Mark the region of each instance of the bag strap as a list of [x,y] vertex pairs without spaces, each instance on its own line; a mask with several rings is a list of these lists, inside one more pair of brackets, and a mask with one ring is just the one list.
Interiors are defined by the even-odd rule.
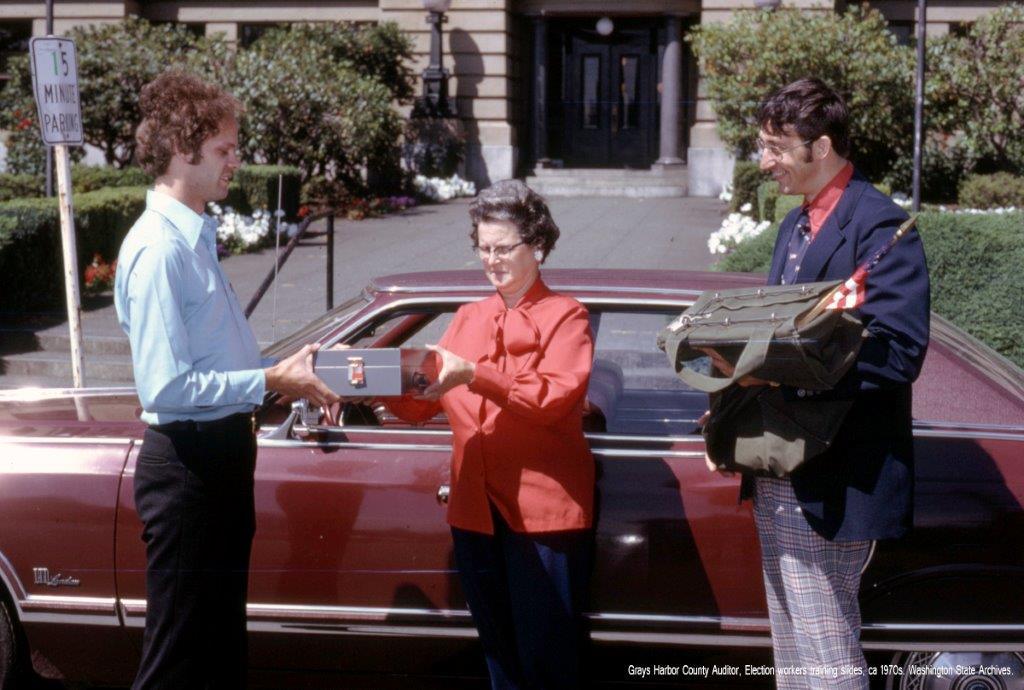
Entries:
[[775,329],[769,326],[755,332],[748,340],[735,366],[733,375],[729,377],[713,377],[699,372],[686,366],[685,362],[679,362],[678,351],[682,343],[682,339],[673,340],[669,354],[670,360],[680,379],[694,388],[709,393],[720,392],[740,379],[764,364]]

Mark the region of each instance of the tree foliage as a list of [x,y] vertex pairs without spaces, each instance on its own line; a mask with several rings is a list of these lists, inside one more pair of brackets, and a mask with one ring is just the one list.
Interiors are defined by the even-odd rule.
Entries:
[[[74,28],[68,35],[76,41],[85,142],[100,148],[109,164],[123,168],[132,161],[135,149],[134,132],[141,118],[138,103],[142,87],[168,67],[181,67],[228,87],[242,102],[247,112],[241,124],[241,150],[250,162],[294,165],[307,177],[314,174],[337,175],[345,184],[360,185],[364,166],[376,172],[398,169],[401,121],[392,104],[407,101],[413,93],[412,76],[407,66],[413,46],[393,23],[371,26],[337,23],[284,26],[270,30],[250,47],[233,51],[221,37],[197,37],[181,25],[153,24],[137,17],[117,23]],[[8,130],[8,167],[11,172],[39,174],[43,160],[27,58],[21,55],[11,61],[12,80],[5,89],[0,111],[0,129]]]
[[[120,168],[131,164],[135,151],[134,132],[141,118],[138,101],[142,87],[168,67],[178,66],[205,73],[204,65],[227,54],[223,42],[197,37],[180,24],[152,24],[143,19],[130,17],[119,23],[74,27],[68,34],[76,43],[84,141],[100,149],[108,163]],[[29,132],[30,137],[15,136],[11,143],[14,150],[11,168],[23,172],[36,172],[41,168],[42,146],[28,139],[38,140],[38,126],[27,56],[19,56],[11,60],[12,81],[5,90],[5,107],[0,110],[0,127],[18,132]]]
[[971,167],[984,172],[999,170],[1024,174],[1024,137],[1021,133],[1024,126],[1024,5],[1011,3],[982,16],[964,35],[950,35],[930,43],[928,98],[931,109],[931,127],[956,136],[955,145],[962,148]]
[[[255,162],[294,165],[302,170],[305,179],[313,175],[331,174],[351,185],[361,185],[363,167],[382,168],[398,166],[398,142],[401,132],[401,119],[392,106],[392,99],[409,95],[412,86],[399,80],[388,82],[365,70],[383,57],[372,54],[374,45],[385,41],[372,29],[344,29],[331,25],[295,25],[271,29],[238,55],[230,78],[232,91],[247,105],[247,115],[242,127],[240,146],[244,157]],[[406,42],[398,42],[390,59],[400,62],[409,48]]]
[[897,45],[882,16],[878,11],[856,6],[841,14],[783,9],[773,12],[739,11],[730,23],[699,25],[687,36],[699,60],[700,70],[717,115],[719,135],[744,158],[752,153],[757,132],[756,111],[762,99],[772,91],[800,77],[818,76],[842,94],[851,110],[851,136],[854,147],[853,159],[872,179],[880,179],[897,158],[912,150],[914,55],[909,48]]

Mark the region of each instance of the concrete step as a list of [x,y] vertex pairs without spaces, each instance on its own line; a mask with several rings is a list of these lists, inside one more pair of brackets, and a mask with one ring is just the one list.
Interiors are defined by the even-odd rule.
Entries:
[[[72,385],[71,361],[69,352],[36,351],[4,355],[0,360],[0,373],[3,379],[11,378],[52,379],[58,385]],[[115,354],[86,354],[83,359],[83,373],[86,385],[134,385],[132,365],[130,356]]]
[[[0,353],[13,353],[37,351],[62,352],[70,352],[70,335],[66,329],[55,329],[39,330],[12,328],[2,328],[0,332]],[[92,333],[85,333],[83,339],[83,352],[88,355],[103,354],[130,355],[130,345],[128,339],[117,330],[118,335],[99,335]]]
[[534,170],[532,177],[540,179],[578,178],[589,179],[644,179],[685,180],[689,177],[686,166],[664,170],[611,168],[539,168]]
[[688,188],[685,180],[648,177],[622,178],[600,176],[588,178],[580,176],[568,177],[535,177],[527,177],[526,184],[543,196],[550,197],[614,197],[637,198],[675,198],[687,196]]

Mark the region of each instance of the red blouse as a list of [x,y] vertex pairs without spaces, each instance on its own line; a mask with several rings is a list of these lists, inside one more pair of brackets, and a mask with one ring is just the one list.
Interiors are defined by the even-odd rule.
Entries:
[[425,421],[444,408],[454,434],[448,521],[453,527],[491,534],[494,530],[488,501],[494,504],[513,531],[530,533],[591,527],[595,477],[594,462],[582,430],[583,407],[593,358],[593,343],[587,310],[574,299],[553,293],[539,277],[513,309],[507,309],[499,295],[460,307],[439,345],[476,364],[474,379],[466,386],[454,387],[436,403],[402,399],[387,401],[394,414],[409,421]]

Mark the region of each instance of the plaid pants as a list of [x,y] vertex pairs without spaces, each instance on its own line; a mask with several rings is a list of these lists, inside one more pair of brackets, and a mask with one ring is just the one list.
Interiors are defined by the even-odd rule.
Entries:
[[756,481],[754,512],[762,553],[762,565],[771,626],[777,688],[788,690],[848,689],[868,690],[867,666],[859,641],[861,619],[858,598],[861,571],[870,553],[871,541],[832,542],[818,535],[804,517],[789,480],[758,477]]

